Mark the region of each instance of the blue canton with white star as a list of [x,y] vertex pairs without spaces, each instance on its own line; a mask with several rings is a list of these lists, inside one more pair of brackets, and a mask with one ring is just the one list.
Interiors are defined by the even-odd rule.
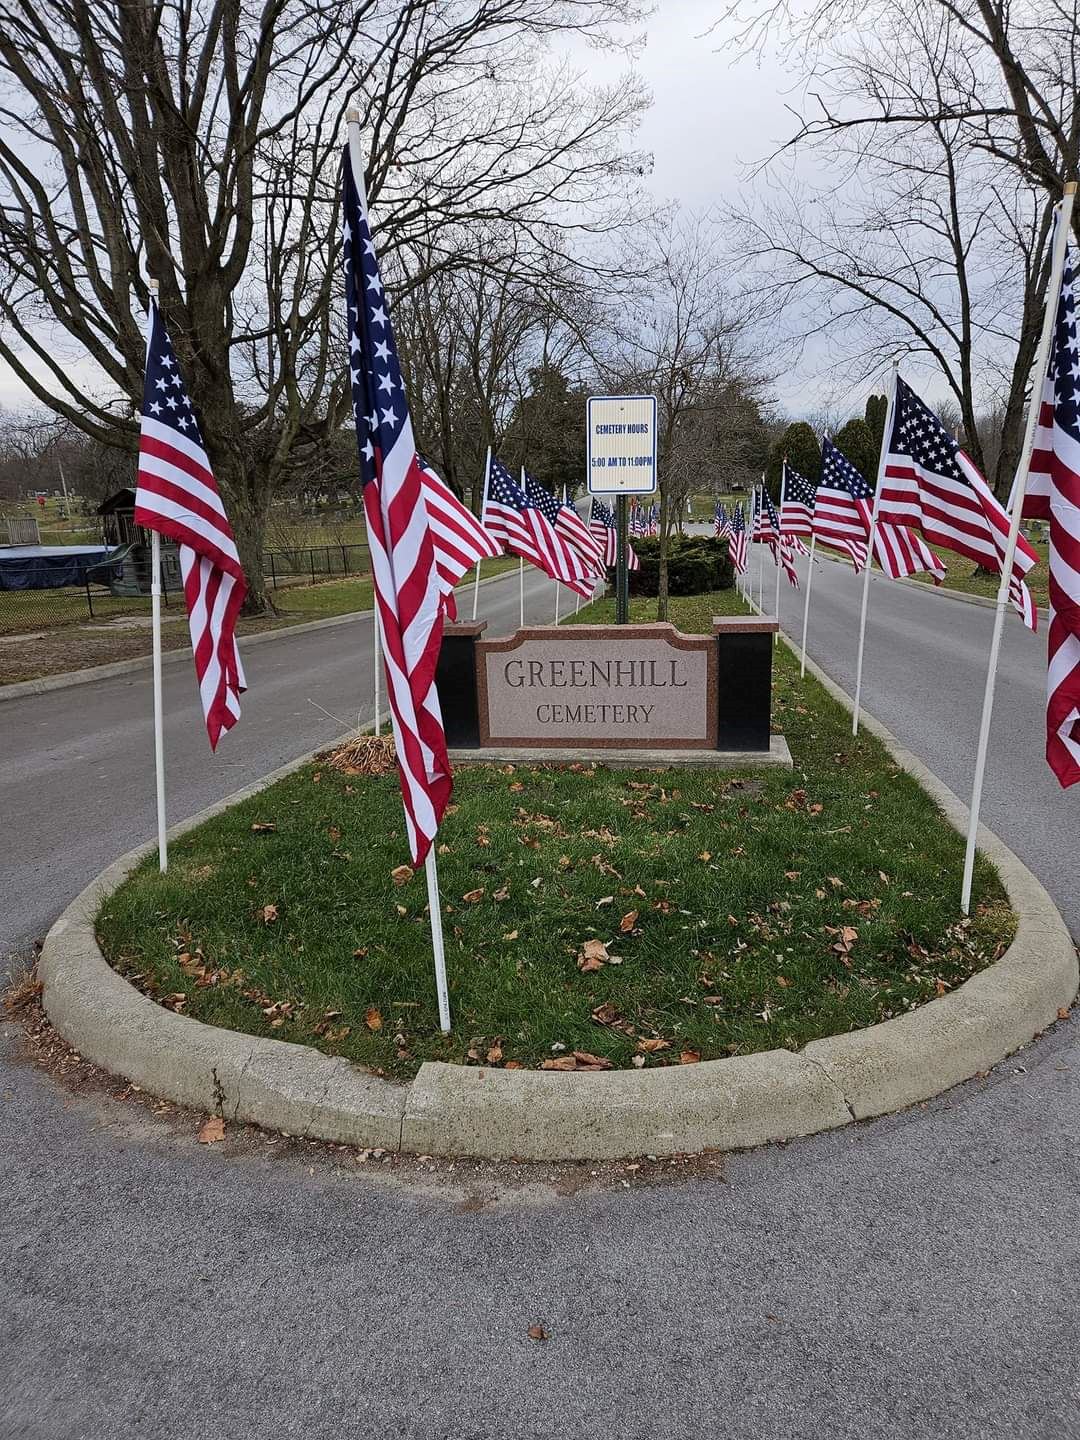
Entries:
[[616,522],[613,512],[604,504],[593,497],[592,502],[591,519],[598,521],[608,528],[616,529]]
[[967,481],[957,463],[958,443],[941,422],[907,384],[897,376],[895,411],[891,436],[888,445],[888,453],[906,456],[929,472],[965,485]]
[[528,503],[539,511],[554,525],[558,518],[560,507],[560,501],[533,477],[524,471],[525,487],[525,493]]
[[522,511],[526,508],[528,502],[524,493],[500,461],[492,457],[488,483],[488,495],[499,504]]
[[803,476],[788,466],[786,471],[785,500],[789,500],[813,509],[815,502],[815,487]]
[[1056,424],[1064,430],[1074,442],[1080,443],[1080,356],[1078,352],[1076,314],[1075,285],[1072,255],[1066,250],[1060,299],[1056,317],[1055,335],[1051,361],[1048,374],[1054,385]]
[[360,204],[346,150],[344,168],[344,268],[347,306],[350,380],[362,480],[365,485],[376,480],[383,458],[393,445],[407,416],[403,383],[385,296],[367,220]]
[[202,448],[203,443],[195,416],[180,373],[178,364],[156,303],[152,307],[152,321],[144,387],[143,413],[161,425],[167,426]]
[[857,500],[872,500],[873,492],[864,478],[826,435],[823,439],[821,485],[827,488],[847,491]]

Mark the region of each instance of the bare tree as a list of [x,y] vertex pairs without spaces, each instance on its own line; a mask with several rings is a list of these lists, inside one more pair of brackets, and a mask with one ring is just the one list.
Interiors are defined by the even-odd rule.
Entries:
[[629,312],[633,320],[614,316],[615,349],[603,360],[602,373],[607,385],[630,386],[639,393],[656,395],[658,403],[658,458],[660,501],[658,619],[668,618],[668,552],[675,507],[684,500],[703,469],[702,441],[707,437],[711,449],[723,435],[724,413],[747,393],[757,393],[765,384],[748,359],[750,314],[745,304],[728,290],[718,228],[710,217],[683,215],[676,211],[662,218],[648,233],[649,262],[647,287]]
[[[134,409],[141,389],[146,276],[154,277],[237,537],[256,610],[267,604],[261,569],[261,540],[272,496],[338,430],[348,409],[336,287],[338,162],[346,107],[359,107],[368,155],[366,181],[387,278],[400,289],[425,277],[404,271],[404,258],[422,249],[435,269],[462,264],[476,223],[523,231],[542,253],[553,224],[565,235],[599,233],[624,223],[626,193],[644,167],[624,142],[645,100],[636,84],[601,88],[544,57],[548,39],[573,32],[604,40],[638,15],[636,0],[503,0],[477,5],[456,0],[9,0],[0,39],[0,355],[38,400],[104,443],[135,449]],[[100,378],[82,380],[87,358]]]

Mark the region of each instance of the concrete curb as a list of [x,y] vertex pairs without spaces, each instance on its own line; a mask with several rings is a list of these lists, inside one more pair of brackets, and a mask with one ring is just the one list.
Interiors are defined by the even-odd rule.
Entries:
[[[958,602],[992,610],[996,609],[996,600],[988,597],[974,595],[946,586],[936,586],[931,582],[918,580],[913,577],[907,577],[898,581],[889,581],[890,584],[898,584],[923,590]],[[815,552],[815,558],[850,568],[851,562],[840,556],[829,554],[819,550]],[[889,579],[881,571],[872,571],[871,578],[875,581]],[[1040,619],[1045,622],[1048,617],[1048,610],[1044,607],[1036,607]]]
[[[982,829],[979,844],[997,866],[1018,919],[1017,936],[1003,958],[949,994],[893,1021],[809,1044],[801,1053],[780,1050],[680,1067],[588,1074],[470,1068],[427,1062],[411,1085],[394,1084],[304,1046],[243,1035],[170,1013],[143,996],[111,969],[96,943],[93,923],[99,907],[154,845],[145,845],[114,862],[72,902],[49,932],[39,963],[47,1014],[61,1035],[92,1062],[161,1096],[200,1110],[298,1135],[414,1153],[545,1160],[606,1159],[748,1147],[823,1131],[924,1100],[992,1066],[1054,1022],[1078,991],[1077,956],[1063,921],[1041,883],[997,837]],[[864,711],[864,724],[888,747],[897,763],[928,790],[952,824],[962,826],[966,811],[960,799]],[[173,828],[176,837],[308,763],[310,753]],[[810,661],[813,677],[847,707],[851,699]]]
[[[0,686],[0,703],[24,697],[91,683],[95,681],[150,670],[153,656],[148,654],[135,658]],[[369,609],[240,636],[242,650],[273,640],[340,626],[371,618],[374,612]],[[191,660],[191,649],[185,646],[162,655],[163,667]],[[479,580],[480,589],[503,579],[516,572],[508,571]]]

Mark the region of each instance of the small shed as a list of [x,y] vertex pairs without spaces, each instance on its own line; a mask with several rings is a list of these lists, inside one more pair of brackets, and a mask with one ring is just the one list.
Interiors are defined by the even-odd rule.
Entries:
[[[96,512],[101,518],[105,541],[111,547],[120,547],[110,552],[108,570],[99,577],[107,583],[112,594],[119,596],[147,595],[151,588],[151,536],[148,530],[136,524],[134,519],[136,492],[132,487],[125,487],[104,500]],[[163,587],[166,593],[181,589],[181,576],[177,545],[163,536],[161,540],[161,563]]]

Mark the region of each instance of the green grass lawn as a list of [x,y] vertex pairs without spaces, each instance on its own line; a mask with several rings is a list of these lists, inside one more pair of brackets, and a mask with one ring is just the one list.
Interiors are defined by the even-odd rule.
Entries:
[[[438,850],[455,1033],[444,1039],[437,1028],[424,878],[400,869],[407,857],[397,780],[339,773],[324,763],[310,766],[173,844],[166,878],[151,856],[102,908],[97,928],[111,962],[164,1004],[212,1023],[314,1045],[391,1074],[408,1075],[426,1058],[532,1067],[586,1051],[618,1066],[666,1064],[788,1046],[888,1018],[950,989],[999,953],[1013,929],[997,874],[979,860],[970,923],[957,913],[963,842],[872,736],[850,737],[850,717],[779,647],[774,716],[796,756],[795,772],[611,771],[600,768],[460,767]],[[685,632],[707,630],[710,618],[742,603],[731,592],[672,601],[672,618]],[[609,618],[610,601],[581,611],[580,622]],[[653,618],[655,601],[636,601],[635,618]]]

